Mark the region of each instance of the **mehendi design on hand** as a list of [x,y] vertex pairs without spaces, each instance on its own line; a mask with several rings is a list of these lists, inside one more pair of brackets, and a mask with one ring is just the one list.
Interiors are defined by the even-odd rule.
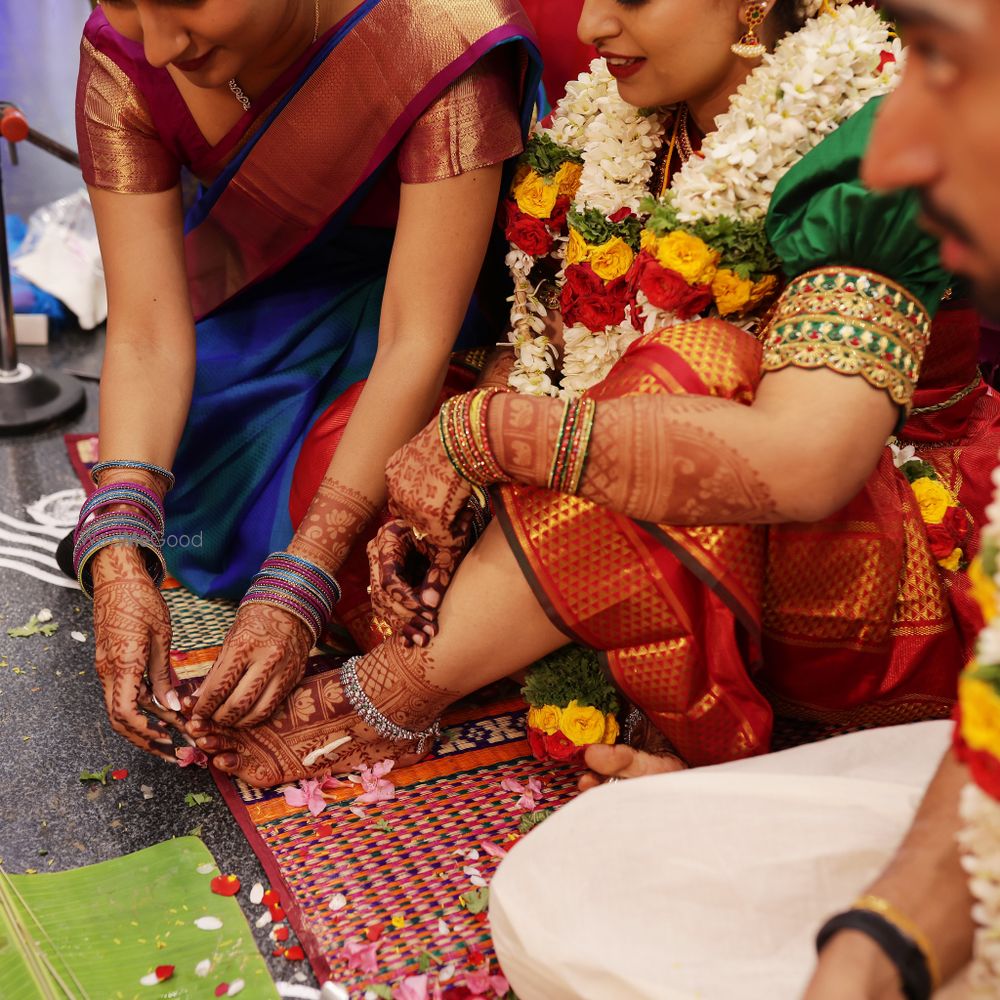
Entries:
[[766,523],[773,521],[777,506],[766,482],[746,458],[711,431],[694,422],[677,419],[681,414],[702,413],[738,405],[724,400],[630,397],[600,403],[579,495],[635,519],[680,525],[739,523]]
[[374,518],[378,508],[376,503],[358,491],[341,482],[323,480],[287,551],[313,562],[330,573],[335,574],[367,524]]
[[[267,787],[308,776],[346,772],[389,756],[404,766],[418,759],[411,748],[387,742],[360,720],[346,701],[339,680],[339,669],[308,677],[282,704],[268,723],[247,730],[217,730],[197,742],[214,757],[215,766],[252,784]],[[368,697],[382,713],[402,727],[416,731],[426,729],[458,695],[431,682],[435,664],[431,651],[406,646],[395,637],[364,657],[358,667],[358,677]],[[313,752],[345,738],[351,738],[308,767],[302,763]]]

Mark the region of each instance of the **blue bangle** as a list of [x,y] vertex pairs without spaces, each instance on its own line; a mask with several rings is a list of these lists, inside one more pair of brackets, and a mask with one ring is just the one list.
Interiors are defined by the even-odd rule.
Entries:
[[162,477],[168,484],[167,489],[168,491],[174,487],[176,480],[174,474],[159,466],[141,461],[125,460],[110,460],[97,463],[91,469],[91,478],[95,485],[100,485],[97,477],[102,472],[108,469],[132,469],[150,472]]

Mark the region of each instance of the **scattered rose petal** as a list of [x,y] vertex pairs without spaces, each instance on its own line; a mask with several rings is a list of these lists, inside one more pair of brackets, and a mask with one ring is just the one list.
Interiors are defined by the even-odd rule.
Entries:
[[204,959],[196,965],[194,970],[196,975],[203,978],[207,976],[211,969],[212,963],[210,959]]
[[371,925],[365,930],[367,941],[374,942],[378,941],[385,929],[385,925],[381,923]]
[[111,778],[117,781],[123,780],[127,778],[129,773],[128,769],[120,769],[111,771]]
[[332,837],[334,833],[332,826],[328,824],[321,824],[315,828],[315,835],[320,838],[325,838]]
[[468,852],[466,856],[466,860],[473,862],[477,861],[479,859],[480,855],[478,850],[473,849]]
[[241,992],[245,987],[245,982],[241,979],[237,979],[230,984],[226,994],[228,996],[234,996]]
[[496,858],[502,858],[506,856],[507,852],[504,848],[490,841],[482,841],[481,846],[486,854]]
[[396,929],[401,929],[406,924],[405,916],[402,914],[394,914],[391,918],[391,924]]
[[264,927],[273,922],[272,914],[268,911],[265,911],[256,919],[255,925],[258,929]]
[[140,981],[141,985],[148,986],[156,985],[169,979],[173,976],[176,967],[172,965],[163,965],[157,967],[154,971],[141,978]]
[[405,977],[393,991],[393,1000],[428,1000],[428,978],[427,974]]
[[175,756],[178,762],[179,766],[184,767],[194,766],[203,768],[208,766],[208,757],[204,752],[195,747],[184,746],[180,747],[175,750]]
[[221,896],[234,896],[239,892],[241,885],[239,878],[234,875],[224,875],[220,874],[211,880],[210,887],[212,892]]
[[483,877],[478,875],[470,876],[470,881],[474,886],[482,888],[487,886],[487,881]]
[[463,869],[463,873],[467,876],[481,876],[481,871],[477,868],[473,866],[465,866]]
[[276,927],[272,932],[273,939],[279,942],[284,942],[288,940],[289,936],[289,931],[287,927],[283,925]]
[[194,921],[195,925],[200,929],[208,931],[211,930],[218,930],[222,928],[223,922],[218,918],[214,916],[204,916],[198,918]]
[[284,909],[278,904],[275,904],[270,907],[270,914],[274,922],[278,923],[284,920],[286,916]]
[[83,643],[87,641],[87,635],[82,632],[73,630],[75,631],[71,631],[70,635],[72,639],[78,642]]
[[485,994],[490,987],[489,978],[488,963],[482,968],[467,972],[465,979],[465,984],[468,990],[473,994],[479,996]]
[[348,941],[344,946],[349,968],[368,974],[376,974],[378,967],[377,958],[378,942],[363,943]]
[[264,890],[263,886],[260,882],[256,882],[250,891],[249,897],[251,904],[258,905],[262,902],[264,894]]
[[204,875],[217,871],[218,866],[214,863],[203,863],[197,867],[197,873]]
[[293,961],[299,961],[304,960],[305,956],[303,949],[298,944],[284,950],[283,955],[286,960]]
[[300,983],[306,982],[308,978],[304,973],[300,972],[295,972],[292,977],[295,982]]
[[439,981],[443,983],[447,982],[454,978],[456,971],[456,967],[455,963],[451,962],[442,967],[439,971],[438,976]]
[[484,962],[485,957],[482,951],[478,945],[474,943],[470,944],[467,943],[468,953],[468,961],[473,965],[480,965]]
[[330,897],[328,903],[330,910],[336,912],[344,908],[347,904],[347,899],[345,895],[341,893],[337,893]]
[[140,786],[140,790],[142,794],[144,800],[148,800],[153,798],[154,796],[153,790],[151,786],[144,784]]
[[229,987],[229,983],[223,982],[218,984],[214,991],[214,997],[223,997],[227,995]]
[[358,806],[349,806],[349,811],[362,820],[367,818],[367,814],[365,810]]
[[450,934],[450,930],[448,926],[443,919],[438,919],[437,932],[439,936],[446,936]]
[[277,892],[273,889],[268,889],[262,896],[261,901],[264,905],[269,907],[279,902],[279,897]]
[[497,997],[505,997],[510,988],[506,977],[501,974],[489,976],[489,983],[494,992]]

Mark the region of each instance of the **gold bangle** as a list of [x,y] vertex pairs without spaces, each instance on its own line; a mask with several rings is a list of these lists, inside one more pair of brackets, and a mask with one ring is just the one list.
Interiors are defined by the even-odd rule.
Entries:
[[901,932],[914,942],[925,958],[932,983],[932,990],[936,990],[941,983],[940,972],[935,953],[928,938],[919,926],[884,898],[872,894],[868,894],[861,897],[852,904],[852,908],[866,910],[876,913],[891,923]]

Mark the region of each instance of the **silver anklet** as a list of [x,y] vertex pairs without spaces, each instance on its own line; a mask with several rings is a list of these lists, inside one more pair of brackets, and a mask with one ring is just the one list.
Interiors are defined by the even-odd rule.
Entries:
[[430,727],[421,732],[415,732],[404,728],[391,721],[378,710],[361,686],[357,674],[357,664],[362,657],[356,656],[347,660],[342,666],[340,672],[341,685],[348,702],[361,719],[381,736],[390,741],[417,741],[416,753],[422,754],[436,744],[440,736],[440,720],[436,720]]

